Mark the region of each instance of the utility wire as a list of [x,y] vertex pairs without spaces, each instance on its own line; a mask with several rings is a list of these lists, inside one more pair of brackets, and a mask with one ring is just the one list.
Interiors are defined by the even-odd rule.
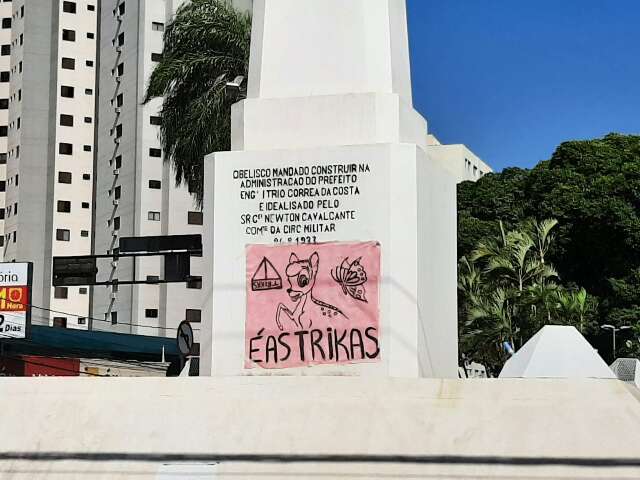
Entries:
[[[132,323],[121,322],[113,323],[109,320],[104,319],[100,319],[88,316],[85,316],[68,312],[60,311],[38,306],[36,305],[13,301],[9,302],[19,305],[32,307],[36,309],[78,318],[85,318],[89,320],[108,323],[114,325],[135,326],[135,327],[156,329],[161,330],[177,330],[177,327],[162,327],[150,325],[144,325],[140,324]],[[199,331],[201,329],[192,329],[195,331]]]

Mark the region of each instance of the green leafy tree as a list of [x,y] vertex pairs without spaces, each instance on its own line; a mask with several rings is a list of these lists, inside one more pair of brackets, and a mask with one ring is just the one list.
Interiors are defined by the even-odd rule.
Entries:
[[[634,326],[640,335],[640,279],[638,275],[640,268],[640,136],[611,134],[599,139],[566,142],[559,146],[549,160],[543,161],[531,170],[511,168],[499,173],[487,175],[475,183],[465,182],[458,188],[458,254],[469,258],[480,240],[500,235],[500,223],[508,230],[523,229],[529,232],[542,263],[554,265],[565,288],[558,288],[562,294],[577,294],[582,286],[588,293],[586,303],[588,314],[583,317],[583,331],[589,341],[610,361],[611,333],[598,328],[603,324]],[[544,241],[545,228],[541,221],[539,234],[526,225],[530,218],[555,218],[560,223],[550,229],[551,240]],[[626,330],[619,343],[631,342],[631,347],[621,347],[620,354],[640,356],[639,336]],[[546,315],[559,322],[559,317],[553,317],[555,308],[551,303]],[[565,306],[574,302],[562,297]],[[541,302],[537,310],[546,310]],[[549,298],[546,293],[539,298]],[[554,303],[562,303],[559,297]]]
[[173,164],[177,184],[187,184],[199,204],[202,200],[203,170],[203,156],[216,151],[230,150],[230,108],[236,99],[227,95],[226,84],[239,76],[247,76],[249,60],[251,21],[250,15],[236,11],[229,2],[222,0],[192,0],[183,5],[165,31],[163,56],[151,75],[146,94],[145,103],[156,97],[163,97],[160,133],[165,158]]
[[499,234],[481,239],[471,254],[470,260],[463,256],[458,264],[459,320],[462,352],[465,358],[484,362],[493,374],[497,374],[506,358],[502,343],[507,342],[516,349],[520,347],[544,325],[552,323],[575,325],[583,329],[593,307],[585,290],[569,290],[558,283],[558,275],[552,264],[545,259],[546,252],[552,247],[554,236],[552,232],[559,222],[551,219],[542,221],[528,220],[518,229],[506,231],[502,222],[497,223]]

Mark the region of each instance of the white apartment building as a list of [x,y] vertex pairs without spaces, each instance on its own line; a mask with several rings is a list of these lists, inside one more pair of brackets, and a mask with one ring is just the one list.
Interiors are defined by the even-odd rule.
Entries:
[[0,57],[0,261],[3,261],[4,256],[5,236],[4,224],[5,214],[5,197],[6,193],[8,144],[9,107],[11,67],[11,56],[10,56],[12,37],[11,28],[13,20],[12,2],[2,2],[0,5],[0,44],[2,51]]
[[10,24],[10,38],[4,27],[1,32],[2,44],[1,68],[3,77],[9,70],[10,84],[0,84],[0,110],[8,97],[8,110],[0,113],[0,135],[9,135],[0,141],[0,153],[7,153],[6,165],[2,166],[4,186],[4,243],[2,249],[4,261],[34,261],[33,289],[31,302],[34,306],[32,322],[38,324],[50,324],[72,328],[86,328],[90,302],[88,288],[55,288],[51,286],[52,256],[91,254],[91,247],[97,27],[98,0],[17,0],[1,2],[3,27]]
[[[97,132],[98,152],[96,167],[96,202],[94,254],[113,253],[121,237],[193,234],[202,234],[202,217],[186,187],[176,187],[171,167],[164,159],[159,138],[161,99],[155,99],[146,105],[142,104],[148,79],[162,53],[164,28],[183,0],[102,0],[100,19],[98,128]],[[99,286],[93,289],[92,318],[108,321],[94,322],[92,328],[137,334],[174,336],[181,320],[199,321],[202,304],[201,261],[192,258],[191,271],[194,280],[188,284]],[[99,280],[152,280],[164,277],[161,257],[148,257],[136,260],[122,259],[115,263],[99,262]]]
[[482,160],[467,147],[462,144],[443,145],[434,135],[430,134],[427,137],[427,146],[428,154],[433,158],[441,162],[444,167],[455,177],[458,183],[465,181],[476,181],[483,177],[484,175],[493,171],[491,167]]

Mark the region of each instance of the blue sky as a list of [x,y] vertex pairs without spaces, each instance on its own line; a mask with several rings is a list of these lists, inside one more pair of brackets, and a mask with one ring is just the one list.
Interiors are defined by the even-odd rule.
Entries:
[[408,6],[414,97],[414,106],[428,119],[430,131],[444,143],[465,143],[497,171],[509,166],[532,167],[541,160],[548,159],[556,146],[563,141],[598,137],[610,132],[640,133],[640,0],[407,0]]

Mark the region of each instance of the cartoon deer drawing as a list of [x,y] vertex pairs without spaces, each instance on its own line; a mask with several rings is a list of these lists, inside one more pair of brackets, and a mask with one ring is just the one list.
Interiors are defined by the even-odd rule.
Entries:
[[296,305],[292,312],[285,304],[279,303],[276,314],[276,322],[279,330],[285,330],[281,320],[283,316],[293,322],[296,327],[302,329],[311,327],[314,318],[328,317],[333,318],[339,316],[346,317],[342,311],[338,308],[314,298],[313,291],[317,278],[319,262],[319,257],[317,252],[311,255],[309,259],[300,260],[294,253],[291,254],[287,268],[286,273],[290,287],[287,291],[288,295]]

